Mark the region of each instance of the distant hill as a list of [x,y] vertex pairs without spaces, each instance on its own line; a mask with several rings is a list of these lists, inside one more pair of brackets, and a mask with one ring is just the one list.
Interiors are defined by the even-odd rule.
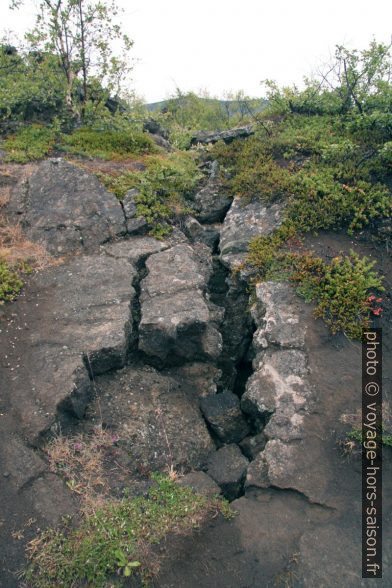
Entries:
[[[230,104],[230,109],[232,113],[240,112],[241,104],[236,100],[231,101],[227,100],[222,100],[211,98],[201,98],[199,99],[211,104],[218,103],[225,109]],[[246,101],[253,112],[257,113],[267,107],[268,101],[263,98],[254,98]],[[167,104],[169,100],[165,100],[157,102],[149,103],[145,105],[150,112],[154,112],[162,110]],[[175,100],[180,100],[179,98],[177,99],[171,99],[170,101]]]

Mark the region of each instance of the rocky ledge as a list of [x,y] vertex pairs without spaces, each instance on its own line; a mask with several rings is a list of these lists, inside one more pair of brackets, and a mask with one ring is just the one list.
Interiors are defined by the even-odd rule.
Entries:
[[[130,486],[135,493],[144,492],[151,470],[174,471],[182,475],[180,482],[207,494],[223,493],[238,514],[231,522],[216,520],[187,546],[185,541],[159,577],[157,586],[222,586],[222,576],[231,580],[225,586],[267,586],[278,577],[297,579],[299,586],[363,586],[359,573],[360,469],[357,463],[347,465],[337,450],[336,437],[342,429],[341,414],[355,410],[360,384],[357,375],[359,347],[344,340],[332,341],[323,325],[311,316],[311,307],[300,301],[287,283],[274,282],[258,283],[250,305],[248,276],[244,270],[232,272],[244,258],[250,238],[271,233],[281,223],[282,205],[267,206],[260,201],[244,203],[237,197],[231,203],[221,189],[218,171],[215,164],[195,200],[196,218],[188,217],[182,231],[176,228],[170,238],[160,241],[146,235],[147,225],[135,217],[134,194],[129,194],[123,208],[91,175],[62,160],[43,162],[24,186],[17,187],[8,212],[19,217],[31,240],[44,244],[62,262],[34,275],[23,295],[16,302],[0,337],[5,353],[1,369],[7,397],[8,416],[0,436],[9,509],[23,496],[30,513],[45,524],[54,524],[61,515],[76,511],[74,496],[48,467],[38,450],[51,434],[90,433],[97,423],[113,433],[116,440],[117,493]],[[385,458],[385,509],[392,513],[391,459]],[[390,533],[385,532],[385,545],[391,545]],[[386,578],[391,578],[387,551]],[[6,435],[12,429],[12,444]]]

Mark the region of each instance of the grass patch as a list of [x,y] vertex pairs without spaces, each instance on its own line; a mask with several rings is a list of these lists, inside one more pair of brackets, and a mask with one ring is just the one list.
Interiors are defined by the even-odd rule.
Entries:
[[6,159],[7,162],[24,163],[41,159],[47,156],[54,147],[56,140],[56,132],[52,128],[34,124],[20,129],[17,133],[5,139],[2,146],[7,154]]
[[82,508],[85,513],[90,512],[109,495],[109,486],[104,474],[104,462],[106,453],[110,453],[118,439],[114,436],[100,427],[96,427],[91,435],[79,435],[71,437],[59,436],[52,439],[45,448],[51,471],[63,477],[69,489],[76,493],[83,501]]
[[7,301],[11,301],[16,298],[23,286],[23,281],[22,281],[18,272],[13,270],[8,264],[7,262],[0,260],[0,305]]
[[[362,450],[363,440],[362,432],[361,428],[357,427],[353,427],[348,433],[343,436],[338,440],[338,444],[344,456],[351,456],[357,454],[361,454]],[[385,429],[385,427],[382,427],[381,436],[381,442],[383,447],[392,447],[392,432]]]
[[96,157],[113,161],[128,158],[133,155],[140,155],[157,152],[158,150],[154,142],[147,134],[137,130],[127,131],[111,131],[109,130],[101,131],[89,129],[80,129],[68,135],[62,135],[61,142],[61,149],[68,153],[88,157]]
[[47,127],[36,123],[22,128],[15,134],[5,139],[2,146],[7,154],[6,161],[20,163],[38,160],[48,156],[55,147],[69,154],[114,161],[126,159],[132,156],[154,153],[159,151],[154,142],[147,134],[137,130],[105,130],[99,131],[86,128],[79,129],[70,134],[61,134],[57,126]]
[[370,319],[371,303],[369,294],[374,290],[383,291],[381,279],[373,269],[375,262],[369,260],[365,257],[361,258],[351,250],[349,256],[339,256],[333,259],[330,264],[324,263],[321,259],[310,256],[300,256],[297,269],[291,276],[291,280],[298,285],[297,292],[307,300],[316,302],[315,316],[323,319],[333,333],[343,332],[350,339],[361,339],[363,329],[369,327],[371,323]]
[[170,533],[186,533],[198,526],[207,516],[215,515],[220,512],[229,518],[231,513],[227,504],[219,498],[213,499],[195,494],[192,490],[180,486],[161,474],[154,474],[152,478],[152,484],[146,496],[109,502],[94,512],[84,517],[79,528],[65,531],[53,530],[46,531],[28,545],[30,564],[24,578],[37,588],[72,587],[86,582],[95,588],[105,587],[108,580],[116,575],[127,577],[137,570],[145,580],[158,569],[151,547],[161,541]]

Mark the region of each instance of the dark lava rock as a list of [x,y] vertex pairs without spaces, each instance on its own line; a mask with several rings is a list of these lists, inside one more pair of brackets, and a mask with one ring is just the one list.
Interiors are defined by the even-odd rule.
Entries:
[[196,211],[195,216],[199,222],[212,224],[210,223],[222,222],[232,202],[232,198],[223,191],[219,175],[219,165],[217,161],[213,161],[210,173],[206,183],[197,193],[194,198],[194,207]]
[[200,131],[194,134],[191,138],[191,146],[199,144],[205,144],[214,143],[218,141],[222,140],[228,143],[238,138],[244,138],[250,136],[255,133],[251,125],[249,125],[244,127],[240,127],[228,130],[217,132],[204,131]]
[[249,242],[253,237],[270,234],[280,225],[282,216],[282,204],[276,204],[268,207],[259,200],[248,203],[239,197],[235,197],[229,211],[226,215],[221,233],[220,247],[222,260],[227,266],[232,268],[235,264],[242,261],[248,249]]
[[212,268],[208,249],[200,244],[194,247],[184,244],[178,244],[170,249],[153,255],[147,261],[146,266],[148,273],[146,277],[141,283],[141,318],[139,330],[139,348],[154,361],[159,367],[184,361],[217,360],[222,350],[222,339],[217,327],[222,317],[222,312],[207,300],[205,293]]
[[255,459],[258,455],[265,447],[267,440],[264,433],[260,433],[254,436],[249,436],[242,440],[239,444],[242,451],[247,458],[251,461]]
[[133,266],[124,259],[117,259],[104,255],[74,257],[68,264],[50,268],[34,276],[30,283],[30,289],[40,292],[38,302],[34,306],[34,316],[29,317],[29,329],[21,333],[28,350],[24,357],[24,363],[28,372],[28,394],[22,395],[15,408],[19,414],[21,424],[30,440],[36,440],[40,434],[70,415],[79,418],[83,417],[93,389],[89,374],[97,375],[124,366],[127,351],[135,340],[131,305],[136,293],[131,283],[137,274]]
[[237,445],[227,445],[216,451],[209,459],[207,465],[207,472],[220,486],[225,497],[229,500],[233,500],[238,497],[241,493],[246,474],[247,467],[249,463]]
[[160,123],[153,119],[149,119],[144,122],[143,126],[143,130],[153,135],[158,135],[167,140],[169,139],[169,135],[168,131],[161,126]]
[[149,366],[131,366],[119,371],[101,376],[95,380],[100,393],[100,398],[94,398],[88,413],[91,423],[102,423],[119,438],[119,445],[125,452],[122,462],[129,476],[136,477],[142,472],[150,472],[168,469],[173,466],[177,471],[187,471],[204,467],[209,456],[216,449],[198,406],[198,397],[191,392],[186,382],[178,382],[170,375],[160,372]]
[[148,229],[148,225],[143,217],[138,216],[137,211],[137,205],[135,201],[135,197],[140,193],[137,189],[130,189],[124,197],[122,203],[123,209],[126,221],[127,232],[130,234],[145,234]]
[[125,234],[126,230],[124,215],[120,204],[114,195],[108,192],[95,176],[61,159],[53,159],[41,163],[38,168],[27,181],[19,185],[13,192],[8,209],[9,214],[17,216],[25,230],[28,238],[43,245],[52,255],[63,255],[68,253],[87,252],[97,249],[99,245],[117,236]]
[[184,226],[184,231],[188,238],[193,242],[201,242],[210,247],[210,249],[214,250],[218,244],[220,234],[218,229],[211,226],[203,226],[193,217],[190,216],[185,219]]
[[156,134],[151,134],[153,135],[150,135],[152,139],[156,144],[157,145],[162,148],[169,152],[173,150],[171,145],[170,142],[160,135]]
[[204,472],[200,471],[195,471],[197,472],[192,472],[179,479],[178,483],[182,486],[189,487],[197,493],[202,494],[208,496],[212,496],[221,494],[221,489],[216,483],[213,479]]
[[77,501],[74,494],[69,491],[65,484],[64,480],[52,473],[47,473],[37,479],[33,479],[31,485],[29,483],[19,496],[19,500],[31,502],[35,512],[44,520],[47,526],[56,526],[61,523],[62,517],[75,515],[77,511]]
[[206,420],[211,428],[222,441],[228,443],[236,443],[242,440],[249,432],[249,427],[240,408],[240,403],[238,397],[231,392],[224,392],[219,394],[211,395],[201,399],[200,406],[202,412]]

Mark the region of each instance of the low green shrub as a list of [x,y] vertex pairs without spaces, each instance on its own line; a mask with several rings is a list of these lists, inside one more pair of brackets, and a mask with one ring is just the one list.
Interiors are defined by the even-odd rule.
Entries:
[[134,155],[140,155],[157,152],[158,149],[153,141],[147,134],[137,130],[119,131],[104,130],[102,131],[85,128],[76,131],[68,135],[62,135],[61,144],[61,148],[68,153],[89,157],[97,157],[108,160],[113,160],[125,158]]
[[135,199],[139,216],[143,216],[151,226],[151,232],[154,236],[161,237],[170,232],[169,221],[175,217],[184,214],[190,210],[190,200],[202,176],[197,166],[197,162],[193,153],[185,153],[177,152],[164,157],[152,157],[146,161],[148,168],[144,171],[128,171],[116,176],[100,174],[100,178],[107,188],[111,191],[121,200],[131,188],[137,188],[139,192]]
[[160,474],[155,474],[147,496],[128,498],[105,504],[96,510],[93,514],[85,515],[79,528],[71,530],[65,533],[58,530],[50,530],[43,532],[39,538],[30,544],[29,556],[30,565],[25,574],[26,581],[33,581],[36,588],[52,588],[56,586],[70,587],[87,583],[95,588],[107,586],[107,581],[116,574],[129,577],[136,569],[144,577],[149,576],[149,547],[158,543],[170,533],[189,532],[206,518],[219,512],[228,517],[232,516],[228,503],[218,498],[209,498],[196,494],[190,489],[179,485]]
[[19,293],[23,285],[23,281],[20,278],[18,273],[14,270],[4,261],[0,261],[0,304],[3,304],[4,302],[13,300]]
[[6,153],[6,161],[10,162],[23,163],[41,159],[48,155],[55,145],[56,137],[56,131],[54,128],[42,126],[43,125],[34,124],[29,126],[23,127],[13,135],[5,139],[2,146]]
[[361,258],[352,251],[349,256],[334,258],[330,264],[325,266],[325,272],[316,287],[314,295],[317,301],[316,316],[322,317],[333,333],[342,331],[350,338],[361,338],[363,329],[370,325],[368,297],[371,289],[383,290],[380,278],[372,269],[375,265],[375,261],[370,261],[365,257]]
[[[287,246],[288,231],[283,227],[271,237],[259,237],[250,242],[247,264],[256,274],[256,279],[290,280],[296,288],[297,293],[307,301],[316,303],[315,316],[323,319],[333,333],[343,332],[349,339],[359,339],[362,335],[362,329],[370,326],[371,299],[370,292],[383,290],[382,280],[373,269],[375,262],[369,260],[365,257],[361,258],[351,250],[349,256],[339,256],[333,259],[329,265],[320,258],[309,254],[300,254],[292,252]],[[373,314],[379,314],[379,308]]]
[[293,177],[292,186],[293,196],[290,200],[285,215],[295,224],[297,233],[316,232],[322,229],[336,229],[347,228],[349,235],[367,225],[371,220],[389,215],[392,211],[392,202],[388,188],[381,184],[373,184],[360,180],[349,185],[337,181],[333,169],[329,168],[302,169]]

